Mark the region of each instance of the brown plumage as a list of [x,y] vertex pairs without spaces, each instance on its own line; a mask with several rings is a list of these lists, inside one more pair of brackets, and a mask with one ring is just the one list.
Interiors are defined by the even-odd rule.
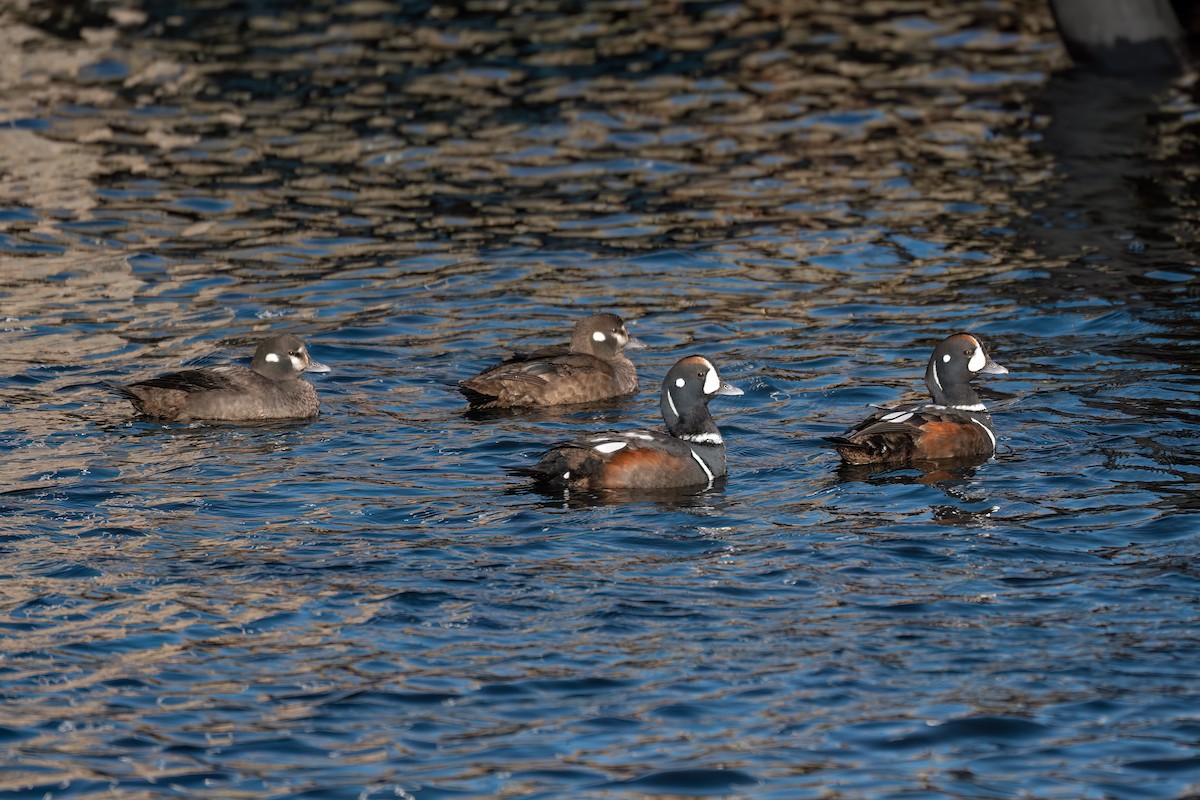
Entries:
[[619,316],[605,313],[590,316],[577,323],[569,345],[543,348],[527,354],[516,354],[502,363],[460,383],[460,389],[474,407],[484,409],[543,406],[593,402],[626,395],[636,390],[638,385],[636,369],[622,350],[645,347],[640,341],[630,336]]
[[313,418],[319,414],[319,402],[314,386],[298,378],[304,372],[326,372],[329,368],[311,359],[303,343],[295,336],[281,335],[269,338],[258,346],[251,366],[225,366],[178,371],[124,386],[115,387],[116,391],[130,401],[138,413],[152,417],[182,422],[195,420],[244,421]]
[[964,414],[927,409],[912,412],[912,416],[899,423],[889,422],[880,418],[873,418],[842,437],[834,437],[830,439],[843,461],[849,464],[903,463],[916,461],[962,459],[990,455],[995,445],[984,424],[990,425],[990,418],[985,414],[970,415],[980,419],[978,423]]

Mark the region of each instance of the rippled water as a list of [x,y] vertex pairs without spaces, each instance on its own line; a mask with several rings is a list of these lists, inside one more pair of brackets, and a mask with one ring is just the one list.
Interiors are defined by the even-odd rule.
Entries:
[[[1041,2],[667,3],[282,4],[191,0],[107,9],[15,4],[0,15],[0,300],[2,307],[0,558],[0,790],[13,797],[340,797],[1175,798],[1200,793],[1197,544],[1197,108],[1188,81],[1152,88],[1070,73]],[[730,448],[728,484],[698,496],[547,498],[507,474],[551,442],[583,430],[656,426],[660,376],[684,353],[705,353],[746,395],[713,403]],[[821,440],[867,414],[866,405],[916,396],[932,344],[959,328],[977,331],[1011,373],[985,382],[1001,440],[997,458],[970,469],[847,474]],[[324,412],[314,424],[166,426],[139,419],[104,386],[191,364],[244,360],[266,331],[295,331],[334,373],[315,377]],[[574,320],[599,309],[621,313],[651,349],[636,353],[643,390],[609,409],[471,417],[450,386],[519,347],[564,340]]]

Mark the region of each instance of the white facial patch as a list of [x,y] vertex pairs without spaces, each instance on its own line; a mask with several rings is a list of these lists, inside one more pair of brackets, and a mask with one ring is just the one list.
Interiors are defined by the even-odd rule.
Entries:
[[603,342],[607,340],[607,335],[600,331],[595,331],[592,335],[592,339],[596,342]]
[[944,354],[942,358],[943,363],[948,363],[951,359],[952,358],[950,354]]
[[609,441],[594,446],[595,450],[603,454],[609,454],[621,450],[627,446],[627,442]]
[[720,387],[720,379],[715,370],[711,368],[706,372],[705,381],[703,386],[703,390],[706,395],[715,393]]
[[685,384],[685,379],[681,377],[676,379],[675,384],[678,388],[683,388]]
[[974,351],[968,364],[968,369],[973,373],[978,372],[983,369],[987,362],[987,358],[981,347],[977,346]]
[[297,371],[304,371],[305,367],[305,363],[303,359],[295,355],[291,355],[290,359],[294,369]]
[[272,363],[279,363],[280,359],[279,355],[275,353],[268,353],[265,357],[265,361]]

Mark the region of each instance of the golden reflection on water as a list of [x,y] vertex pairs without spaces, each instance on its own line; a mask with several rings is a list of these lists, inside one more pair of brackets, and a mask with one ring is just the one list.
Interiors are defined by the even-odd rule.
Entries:
[[[351,4],[322,11],[288,11],[232,29],[236,17],[214,10],[188,20],[153,19],[144,27],[128,25],[71,47],[8,17],[5,35],[28,56],[0,75],[0,115],[7,119],[42,116],[53,123],[46,132],[9,131],[0,158],[23,204],[39,210],[66,209],[73,219],[115,222],[109,236],[127,252],[143,250],[189,257],[326,258],[375,260],[442,249],[579,244],[640,249],[869,224],[923,228],[933,240],[961,242],[970,230],[1006,224],[1017,203],[1013,190],[1030,191],[1047,177],[1046,161],[1031,153],[1026,132],[1035,126],[1024,96],[1062,63],[1043,4],[963,2],[915,8],[909,3],[836,4],[791,0],[767,5],[604,7],[507,14],[432,8],[425,17],[387,4]],[[64,233],[50,222],[51,237],[74,249],[96,247],[84,237]],[[94,75],[95,64],[111,61],[123,66],[112,78]],[[314,241],[359,236],[309,256]],[[39,228],[12,221],[2,227],[22,237]],[[806,251],[789,242],[793,259],[803,261]]]

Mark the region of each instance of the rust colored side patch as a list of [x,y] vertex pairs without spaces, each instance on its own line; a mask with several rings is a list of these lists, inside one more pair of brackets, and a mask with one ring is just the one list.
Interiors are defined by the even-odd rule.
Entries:
[[992,451],[992,443],[986,432],[977,424],[946,421],[931,421],[921,425],[921,433],[917,443],[916,453],[917,457],[928,459],[949,459],[988,454]]
[[600,474],[592,478],[591,485],[595,488],[639,488],[684,485],[695,482],[693,471],[698,469],[695,465],[684,463],[677,457],[652,449],[625,450],[615,452],[605,465]]

